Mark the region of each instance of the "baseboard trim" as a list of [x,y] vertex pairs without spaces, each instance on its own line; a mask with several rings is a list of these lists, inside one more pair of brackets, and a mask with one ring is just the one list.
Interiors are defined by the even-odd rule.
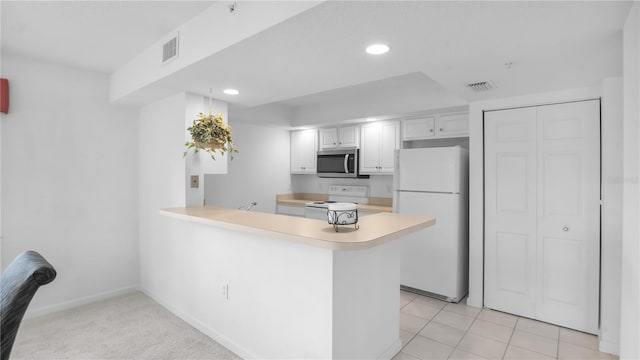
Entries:
[[201,332],[220,344],[240,357],[244,359],[256,359],[261,358],[218,332],[177,307],[164,300],[145,287],[141,286],[140,291],[158,303],[169,311],[189,324]]
[[617,355],[619,355],[619,344],[605,341],[602,341],[600,337],[599,346],[599,351],[602,352]]
[[138,291],[141,288],[137,285],[133,285],[88,296],[55,304],[37,308],[29,308],[25,314],[24,319],[33,318],[57,312],[66,310],[98,301],[104,300]]
[[483,304],[482,300],[474,298],[467,294],[466,305],[478,308],[483,308]]

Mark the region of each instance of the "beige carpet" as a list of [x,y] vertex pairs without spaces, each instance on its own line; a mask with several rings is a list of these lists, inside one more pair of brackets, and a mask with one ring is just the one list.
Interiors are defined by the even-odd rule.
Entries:
[[241,359],[235,354],[189,325],[143,294],[138,292],[57,313],[23,321],[12,351],[11,360],[28,359],[165,359]]

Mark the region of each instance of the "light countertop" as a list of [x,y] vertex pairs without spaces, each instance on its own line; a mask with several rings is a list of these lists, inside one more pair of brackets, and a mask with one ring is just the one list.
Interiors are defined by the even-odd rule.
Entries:
[[202,207],[186,207],[162,209],[161,214],[179,219],[276,238],[288,240],[333,250],[361,250],[373,247],[435,224],[435,218],[395,214],[387,212],[382,212],[359,218],[358,222],[359,230],[355,230],[353,225],[340,226],[339,232],[335,232],[334,228],[325,221],[290,216],[208,206]]

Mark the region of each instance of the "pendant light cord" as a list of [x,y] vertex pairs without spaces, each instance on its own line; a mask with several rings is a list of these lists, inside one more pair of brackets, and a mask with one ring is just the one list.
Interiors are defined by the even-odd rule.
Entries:
[[209,107],[208,111],[211,116],[212,113],[212,96],[211,98],[212,92],[212,88],[210,88],[209,95]]

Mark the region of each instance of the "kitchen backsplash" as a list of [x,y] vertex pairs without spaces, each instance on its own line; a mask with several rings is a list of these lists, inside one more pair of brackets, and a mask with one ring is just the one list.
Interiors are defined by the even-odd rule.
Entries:
[[319,178],[317,175],[291,175],[292,191],[294,193],[327,193],[329,185],[361,185],[370,186],[370,197],[392,197],[392,192],[393,176],[372,176],[368,179]]

